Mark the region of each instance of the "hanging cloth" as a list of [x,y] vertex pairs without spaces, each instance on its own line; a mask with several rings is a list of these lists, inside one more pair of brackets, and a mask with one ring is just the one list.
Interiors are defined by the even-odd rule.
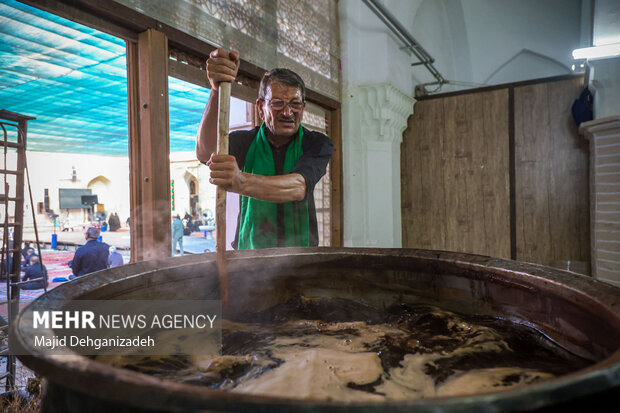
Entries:
[[[241,196],[241,203],[239,238],[238,249],[249,249],[270,248],[279,246],[277,236],[277,203]],[[284,246],[309,246],[309,223],[308,202],[304,201],[283,202],[284,218]],[[267,176],[275,176],[276,169],[271,148],[265,133],[265,125],[263,122],[247,153],[243,172],[248,173]],[[286,152],[283,168],[283,174],[288,174],[303,153],[302,147],[303,129],[300,125],[298,134],[289,145]]]

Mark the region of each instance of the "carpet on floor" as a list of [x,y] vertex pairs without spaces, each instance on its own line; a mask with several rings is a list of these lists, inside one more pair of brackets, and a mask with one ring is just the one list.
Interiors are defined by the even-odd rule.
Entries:
[[[74,257],[74,252],[70,251],[43,250],[42,253],[42,261],[48,272],[48,291],[63,283],[64,282],[52,282],[53,279],[61,277],[68,278],[72,271],[67,263]],[[20,290],[20,312],[29,303],[44,293],[44,288],[37,290]],[[0,281],[0,300],[7,300],[7,288],[6,281]],[[8,308],[5,304],[0,307],[0,316],[6,319],[8,315]]]

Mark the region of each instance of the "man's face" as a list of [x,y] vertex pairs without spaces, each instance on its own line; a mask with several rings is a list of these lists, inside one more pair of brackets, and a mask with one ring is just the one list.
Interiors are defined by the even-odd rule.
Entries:
[[257,101],[260,116],[264,121],[271,134],[282,137],[288,137],[297,132],[303,116],[304,106],[300,89],[294,86],[289,86],[276,83],[271,83],[266,89],[265,99]]

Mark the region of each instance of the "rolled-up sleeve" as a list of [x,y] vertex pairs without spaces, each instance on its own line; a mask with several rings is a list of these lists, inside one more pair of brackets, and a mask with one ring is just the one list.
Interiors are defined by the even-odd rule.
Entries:
[[304,177],[306,185],[306,194],[304,200],[308,199],[308,197],[314,190],[315,186],[321,178],[325,175],[327,166],[334,150],[333,144],[330,138],[321,133],[315,132],[304,133],[302,146],[303,148],[303,153],[289,173],[298,173]]

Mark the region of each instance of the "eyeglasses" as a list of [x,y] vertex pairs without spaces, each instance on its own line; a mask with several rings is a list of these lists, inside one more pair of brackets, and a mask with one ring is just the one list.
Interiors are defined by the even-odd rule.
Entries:
[[298,100],[294,100],[289,102],[285,102],[280,99],[272,99],[268,101],[268,103],[271,109],[279,111],[284,110],[285,106],[288,106],[292,112],[297,112],[301,111],[304,106],[304,103]]

